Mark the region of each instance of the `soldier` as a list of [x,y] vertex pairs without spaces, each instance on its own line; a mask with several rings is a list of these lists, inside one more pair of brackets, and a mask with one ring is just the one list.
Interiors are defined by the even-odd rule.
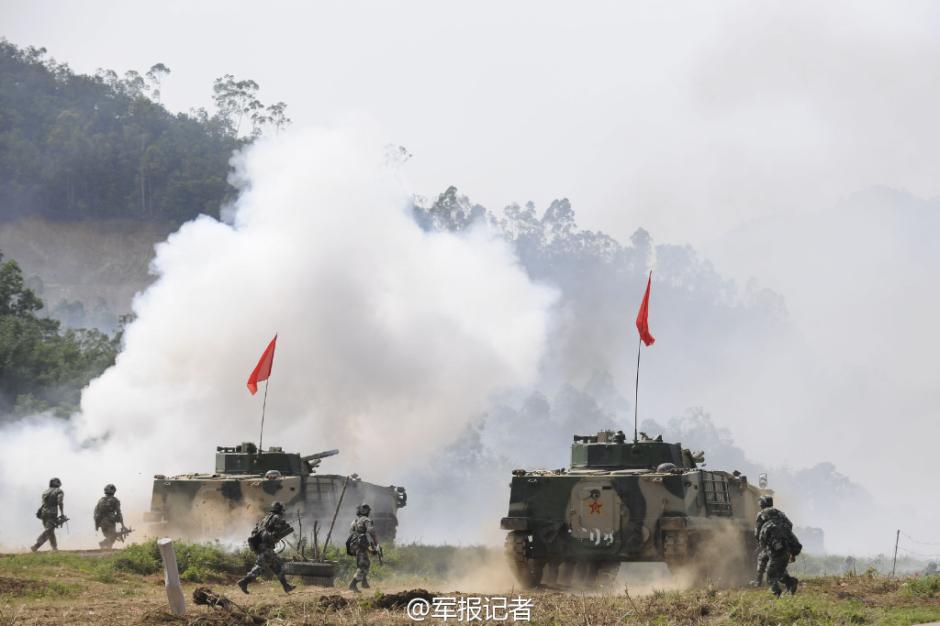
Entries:
[[35,552],[48,540],[53,551],[58,551],[55,529],[61,525],[65,519],[64,512],[64,493],[61,488],[61,479],[53,477],[49,482],[49,488],[43,492],[41,499],[42,503],[36,514],[37,518],[41,519],[45,530],[37,539],[36,543],[31,547],[31,551]]
[[[759,499],[759,505],[761,509],[756,521],[755,538],[758,542],[757,555],[757,578],[750,584],[755,587],[761,587],[764,583],[764,579],[770,555],[768,551],[761,546],[759,538],[762,526],[768,517],[780,515],[788,523],[790,522],[783,513],[776,509],[773,509],[773,500],[771,496],[761,496]],[[764,511],[768,512],[764,516]]]
[[371,564],[369,553],[378,553],[379,546],[373,523],[369,516],[371,512],[370,505],[363,503],[358,506],[356,511],[357,517],[350,527],[350,534],[347,540],[347,553],[356,556],[357,569],[353,578],[349,585],[349,589],[358,593],[357,583],[361,583],[363,588],[369,589],[368,576]]
[[283,563],[275,551],[275,547],[278,541],[292,533],[294,529],[283,519],[284,508],[282,503],[275,501],[272,506],[269,513],[262,518],[255,526],[248,540],[249,548],[257,555],[255,564],[245,577],[237,581],[237,584],[245,594],[249,594],[248,585],[256,580],[264,569],[268,569],[277,576],[286,594],[296,588],[287,582],[283,569]]
[[792,524],[785,514],[774,507],[772,496],[762,496],[759,501],[761,509],[757,516],[755,533],[760,549],[758,568],[758,582],[762,578],[764,566],[766,570],[766,577],[772,593],[779,597],[782,592],[780,585],[781,581],[789,593],[794,594],[798,586],[798,579],[789,575],[786,570],[788,565],[802,551],[802,546],[792,531]]
[[117,491],[115,485],[109,484],[104,487],[105,496],[99,499],[93,514],[96,530],[101,529],[105,539],[98,543],[102,549],[111,549],[114,543],[121,534],[116,531],[116,524],[121,523],[122,533],[126,531],[122,515],[120,502],[114,495]]
[[924,576],[933,576],[938,575],[938,567],[936,562],[930,561],[927,565],[924,572]]

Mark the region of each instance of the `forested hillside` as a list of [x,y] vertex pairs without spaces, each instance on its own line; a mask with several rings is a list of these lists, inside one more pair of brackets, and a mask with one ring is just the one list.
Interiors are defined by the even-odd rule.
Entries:
[[68,65],[47,57],[45,48],[21,48],[0,39],[0,220],[27,215],[69,220],[113,218],[180,223],[201,213],[215,215],[232,190],[226,180],[232,151],[268,127],[279,128],[288,123],[283,102],[265,107],[257,98],[258,84],[227,75],[216,80],[213,89],[217,112],[211,115],[203,109],[173,115],[160,102],[160,84],[171,70],[159,62],[143,74],[130,70],[121,77],[113,70],[100,70],[93,76],[74,73]]
[[[160,85],[171,69],[158,62],[143,74],[132,70],[120,77],[114,70],[98,70],[94,76],[75,73],[67,64],[54,61],[43,48],[21,48],[0,38],[0,239],[8,258],[0,252],[0,420],[51,410],[63,416],[77,409],[82,387],[113,363],[120,345],[120,317],[128,312],[132,294],[145,286],[152,247],[177,225],[202,213],[217,216],[222,205],[233,192],[227,181],[231,153],[269,128],[278,129],[289,123],[284,102],[265,107],[258,99],[258,83],[225,75],[212,84],[215,114],[201,109],[174,115],[160,103]],[[9,258],[11,251],[26,267]]]
[[97,330],[61,330],[59,322],[40,316],[43,302],[32,290],[25,286],[21,270],[14,260],[5,260],[0,252],[0,422],[10,415],[17,416],[53,409],[64,416],[77,409],[81,389],[92,379],[113,363],[121,340],[119,332],[111,338]]

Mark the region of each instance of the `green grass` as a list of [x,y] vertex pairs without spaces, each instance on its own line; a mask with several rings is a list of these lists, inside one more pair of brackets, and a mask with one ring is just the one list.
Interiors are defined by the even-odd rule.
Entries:
[[[388,546],[383,546],[383,563],[379,564],[378,556],[372,555],[370,579],[375,581],[416,580],[440,580],[446,577],[458,577],[475,569],[495,558],[502,562],[502,550],[484,546],[472,546],[426,545],[413,543]],[[345,546],[330,546],[327,550],[325,558],[337,562],[336,574],[337,580],[349,580],[356,569],[355,558],[346,555]],[[286,558],[297,556],[296,552],[289,550],[281,555]],[[311,557],[311,550],[306,550],[306,557]]]
[[[123,583],[129,575],[149,576],[162,572],[163,566],[154,540],[146,543],[132,545],[104,556],[88,557],[73,553],[49,552],[10,555],[0,558],[0,575],[29,580],[45,580],[58,576],[80,576],[105,584]],[[241,576],[250,568],[255,558],[248,550],[231,551],[218,543],[202,544],[174,542],[181,578],[189,582],[213,582],[228,581],[234,576]]]
[[904,583],[901,588],[901,592],[904,596],[919,598],[936,598],[940,597],[940,576],[935,575],[911,579]]
[[[790,572],[799,577],[841,575],[845,573],[845,555],[815,555],[803,553],[789,568]],[[893,568],[899,575],[923,572],[927,562],[905,556],[898,557],[896,565],[891,556],[883,555],[878,555],[873,557],[856,557],[855,574],[861,575],[870,569],[881,574],[890,574]]]

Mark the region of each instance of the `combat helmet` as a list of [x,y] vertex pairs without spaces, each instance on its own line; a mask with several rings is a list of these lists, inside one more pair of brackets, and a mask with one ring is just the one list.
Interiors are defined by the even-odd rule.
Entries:
[[52,488],[56,488],[61,487],[61,481],[58,477],[53,477],[49,482],[49,487]]
[[366,503],[361,503],[357,508],[355,513],[359,516],[369,516],[371,512],[371,506]]
[[774,506],[773,496],[765,495],[759,498],[759,505],[761,509],[769,508]]
[[270,511],[276,514],[282,514],[284,511],[284,505],[279,501],[275,501],[272,505]]
[[113,484],[108,484],[104,487],[104,491],[105,495],[112,496],[116,493],[116,486]]

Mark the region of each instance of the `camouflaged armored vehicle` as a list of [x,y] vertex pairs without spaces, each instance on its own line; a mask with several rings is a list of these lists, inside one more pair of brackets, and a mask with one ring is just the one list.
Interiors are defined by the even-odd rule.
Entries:
[[[214,472],[154,477],[151,508],[144,519],[155,526],[154,531],[194,539],[212,539],[243,535],[276,500],[285,504],[288,520],[300,512],[304,525],[319,520],[324,540],[347,478],[340,475],[320,475],[315,472],[323,459],[338,454],[338,449],[304,456],[274,447],[259,451],[254,443],[244,443],[233,447],[217,447]],[[366,482],[353,474],[348,481],[336,522],[334,537],[343,536],[354,518],[357,505],[367,501],[371,506],[376,531],[383,542],[394,540],[398,523],[397,510],[406,505],[407,495],[404,487],[382,486]]]
[[664,562],[673,573],[682,572],[698,583],[707,578],[717,583],[736,584],[745,582],[754,575],[756,542],[752,534],[760,496],[764,492],[737,472],[705,470],[696,464],[705,461],[702,453],[694,454],[677,443],[668,443],[642,435],[637,441],[628,442],[622,432],[604,431],[592,436],[574,436],[570,470],[513,471],[508,517],[501,518],[501,528],[510,531],[506,540],[507,555],[516,578],[525,588],[545,584],[601,586],[613,580],[622,562]]

